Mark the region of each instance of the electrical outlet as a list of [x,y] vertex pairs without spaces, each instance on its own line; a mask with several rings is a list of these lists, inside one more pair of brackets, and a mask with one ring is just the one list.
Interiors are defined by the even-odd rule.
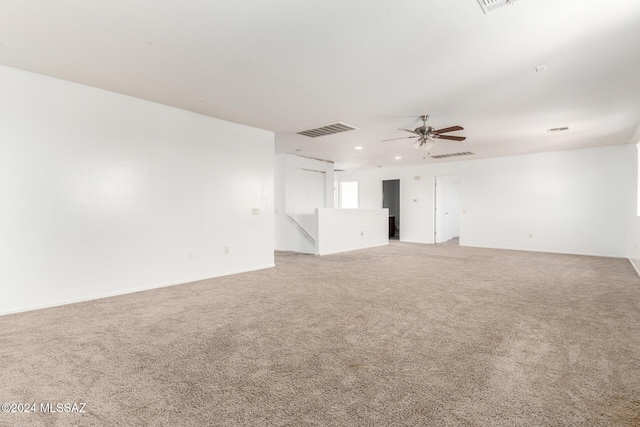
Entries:
[[224,254],[229,254],[229,247],[224,247]]
[[365,235],[364,234],[364,231],[361,231],[361,236]]

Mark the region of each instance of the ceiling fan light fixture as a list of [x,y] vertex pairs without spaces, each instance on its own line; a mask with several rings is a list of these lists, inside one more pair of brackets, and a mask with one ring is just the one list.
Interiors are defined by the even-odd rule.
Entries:
[[432,149],[435,145],[435,141],[430,139],[429,139],[421,146],[424,150],[428,151]]
[[401,139],[413,139],[412,146],[416,149],[421,148],[427,151],[431,150],[433,148],[437,141],[443,140],[464,141],[467,137],[451,135],[443,135],[446,133],[464,130],[464,128],[460,126],[453,126],[437,129],[431,126],[427,126],[426,122],[430,116],[426,115],[423,115],[418,118],[423,121],[423,125],[412,130],[402,128],[398,130],[409,132],[413,136],[408,136],[382,140],[383,142]]

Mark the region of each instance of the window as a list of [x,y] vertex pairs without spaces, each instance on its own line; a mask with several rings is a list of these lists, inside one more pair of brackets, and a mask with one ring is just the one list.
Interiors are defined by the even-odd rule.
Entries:
[[358,181],[353,181],[351,182],[340,182],[340,208],[345,208],[358,209]]

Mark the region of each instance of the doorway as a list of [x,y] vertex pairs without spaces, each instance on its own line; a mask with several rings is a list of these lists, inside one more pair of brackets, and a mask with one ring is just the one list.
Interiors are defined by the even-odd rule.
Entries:
[[399,178],[394,180],[386,180],[382,181],[383,200],[382,207],[389,209],[389,239],[394,240],[400,240],[400,182]]
[[445,243],[459,245],[460,229],[459,225],[460,219],[460,178],[457,174],[452,176],[440,176],[435,178],[435,197],[434,228],[435,232],[434,237],[434,243]]
[[322,171],[298,168],[294,168],[291,174],[291,179],[287,181],[287,215],[290,222],[287,243],[287,248],[296,252],[313,254],[316,250],[315,243],[318,236],[316,214],[316,208],[322,208],[327,207],[327,190],[326,173]]

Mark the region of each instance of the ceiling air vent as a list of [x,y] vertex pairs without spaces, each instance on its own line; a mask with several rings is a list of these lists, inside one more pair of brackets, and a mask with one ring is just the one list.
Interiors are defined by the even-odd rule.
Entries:
[[560,132],[569,130],[569,127],[565,127],[567,126],[563,127],[559,127],[555,128],[547,129],[547,132],[552,133]]
[[479,3],[483,10],[485,14],[497,8],[505,5],[512,4],[515,0],[478,0]]
[[297,132],[298,134],[314,138],[353,130],[359,129],[351,125],[341,122],[337,122],[316,128],[303,131]]
[[455,157],[473,155],[474,155],[477,153],[466,151],[468,152],[463,152],[446,154],[431,156],[432,158],[437,159]]

